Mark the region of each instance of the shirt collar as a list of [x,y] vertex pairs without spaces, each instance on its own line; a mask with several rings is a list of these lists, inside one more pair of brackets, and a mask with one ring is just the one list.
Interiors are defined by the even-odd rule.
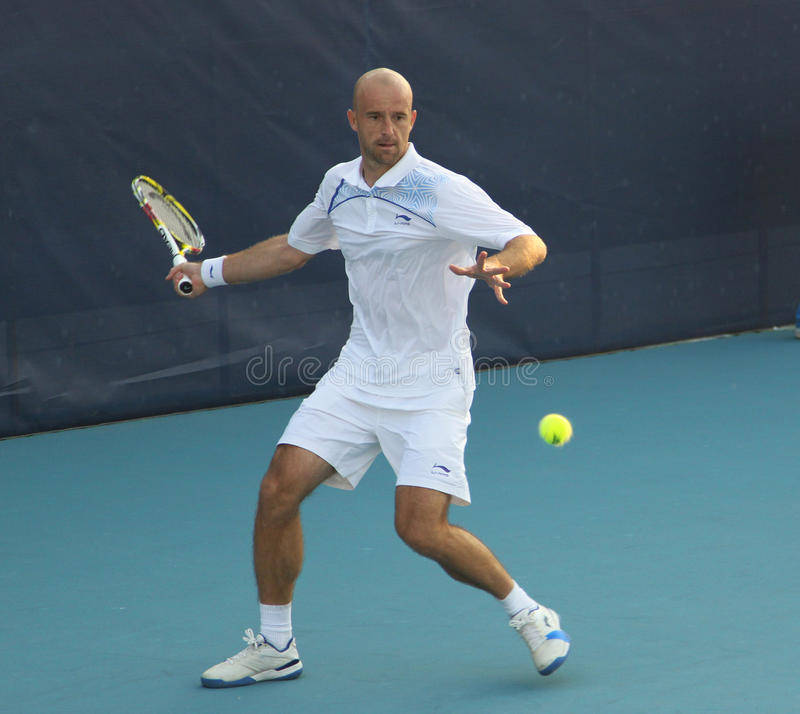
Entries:
[[390,187],[395,185],[418,165],[420,158],[416,151],[412,142],[409,142],[406,152],[400,160],[388,171],[379,178],[375,183],[373,188],[384,187]]
[[[395,185],[418,165],[420,158],[416,151],[413,143],[409,142],[406,152],[400,160],[388,171],[379,178],[371,188],[388,187]],[[357,161],[355,166],[343,178],[351,185],[370,191],[370,187],[366,183],[361,173],[361,161]]]
[[357,159],[352,162],[353,164],[347,173],[343,174],[343,179],[349,184],[356,187],[368,190],[370,189],[366,184],[361,174],[361,159]]

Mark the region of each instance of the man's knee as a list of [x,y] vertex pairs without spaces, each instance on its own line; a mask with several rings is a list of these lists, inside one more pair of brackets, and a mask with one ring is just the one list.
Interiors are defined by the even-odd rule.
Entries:
[[268,469],[261,482],[259,493],[259,512],[262,516],[277,519],[292,517],[297,511],[301,502],[309,492],[309,478],[305,471],[307,470],[294,452],[297,447],[279,445],[276,450]]
[[277,522],[289,519],[298,512],[300,501],[293,493],[286,480],[282,479],[273,472],[268,471],[262,480],[259,491],[258,510],[258,517],[263,520]]
[[414,551],[426,557],[434,557],[438,551],[438,542],[440,534],[440,525],[429,521],[417,518],[409,517],[395,520],[395,529],[401,539]]
[[303,448],[287,444],[279,444],[276,449],[266,474],[262,480],[259,495],[259,510],[280,516],[293,515],[298,510],[300,504],[313,490],[334,473],[333,467],[316,454]]
[[276,504],[283,501],[296,500],[292,498],[293,486],[290,474],[280,469],[270,465],[260,484],[259,499],[262,504]]
[[425,488],[405,486],[399,486],[396,490],[395,519],[395,529],[402,540],[415,551],[425,556],[435,558],[440,549],[442,540],[446,536],[449,526],[447,515],[450,497],[446,494]]

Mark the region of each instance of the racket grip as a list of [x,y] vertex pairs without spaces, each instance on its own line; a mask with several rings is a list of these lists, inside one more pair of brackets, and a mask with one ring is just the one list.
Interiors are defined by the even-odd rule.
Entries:
[[[193,286],[191,280],[185,276],[178,281],[178,290],[185,295],[191,294],[193,290]],[[182,264],[188,262],[184,256],[178,254],[173,259],[173,265],[177,266]]]

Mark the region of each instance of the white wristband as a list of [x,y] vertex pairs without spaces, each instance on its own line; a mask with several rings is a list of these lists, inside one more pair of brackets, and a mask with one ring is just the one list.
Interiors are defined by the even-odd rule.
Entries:
[[201,265],[201,278],[206,287],[211,288],[229,284],[223,279],[223,262],[227,256],[222,256],[216,258],[204,260]]

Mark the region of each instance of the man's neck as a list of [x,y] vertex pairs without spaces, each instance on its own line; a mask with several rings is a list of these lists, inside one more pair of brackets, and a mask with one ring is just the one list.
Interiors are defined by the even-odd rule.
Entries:
[[388,166],[384,164],[380,164],[370,161],[362,152],[361,159],[361,166],[360,170],[362,178],[369,187],[373,187],[376,182],[385,174],[395,167],[407,154],[409,146],[407,144],[406,149],[394,164]]
[[379,165],[375,168],[369,168],[366,161],[362,154],[361,174],[365,182],[369,187],[373,187],[375,183],[380,177],[390,170],[393,166],[386,167],[382,165]]

